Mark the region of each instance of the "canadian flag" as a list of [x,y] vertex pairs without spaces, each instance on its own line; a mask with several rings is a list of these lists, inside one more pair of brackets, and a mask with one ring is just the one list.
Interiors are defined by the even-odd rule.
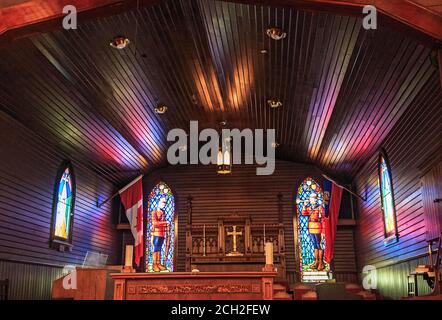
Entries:
[[128,185],[119,191],[122,203],[126,211],[126,215],[129,221],[130,227],[135,240],[135,263],[139,267],[141,258],[143,255],[143,209],[142,198],[143,194],[142,189],[142,175],[136,179]]

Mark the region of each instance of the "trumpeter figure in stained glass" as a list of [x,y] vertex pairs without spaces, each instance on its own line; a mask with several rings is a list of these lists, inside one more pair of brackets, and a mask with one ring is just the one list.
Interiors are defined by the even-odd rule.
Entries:
[[304,205],[302,211],[302,215],[308,216],[308,230],[312,244],[313,244],[315,261],[309,266],[312,269],[320,271],[324,270],[324,266],[323,257],[324,251],[321,244],[322,240],[322,235],[323,231],[322,224],[322,218],[324,214],[324,207],[317,204],[317,193],[311,193],[308,199],[304,200]]

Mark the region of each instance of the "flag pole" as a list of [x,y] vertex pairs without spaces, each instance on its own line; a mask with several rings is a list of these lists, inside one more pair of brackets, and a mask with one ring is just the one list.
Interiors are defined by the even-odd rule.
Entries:
[[329,180],[338,186],[347,191],[351,194],[359,198],[365,202],[367,199],[349,189],[335,181],[335,180],[326,175],[327,174],[322,173],[321,175],[325,178]]
[[139,176],[138,177],[123,188],[113,194],[102,202],[100,203],[99,204],[97,199],[97,207],[100,208],[105,204],[114,198],[122,192],[124,191],[140,180],[144,175],[143,174]]

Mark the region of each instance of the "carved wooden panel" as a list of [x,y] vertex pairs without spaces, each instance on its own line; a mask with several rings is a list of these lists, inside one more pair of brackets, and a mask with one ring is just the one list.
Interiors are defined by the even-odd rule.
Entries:
[[272,272],[257,272],[253,273],[249,272],[233,272],[185,273],[177,272],[170,275],[141,273],[135,274],[113,274],[112,276],[115,280],[115,299],[140,300],[192,300],[196,299],[203,300],[239,300],[253,300],[272,299],[273,289],[273,279],[276,273]]

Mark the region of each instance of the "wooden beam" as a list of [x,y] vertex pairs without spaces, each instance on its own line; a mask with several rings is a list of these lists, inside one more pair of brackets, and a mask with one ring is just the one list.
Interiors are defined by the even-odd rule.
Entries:
[[57,19],[63,16],[63,8],[68,5],[74,5],[77,9],[78,13],[111,4],[118,4],[119,0],[95,0],[91,1],[87,0],[79,0],[75,1],[69,0],[62,0],[47,2],[49,1],[37,0],[33,0],[13,5],[0,9],[2,19],[0,21],[0,34],[4,33],[11,30],[24,27],[33,24],[41,22],[46,20]]
[[427,9],[409,1],[399,0],[370,0],[366,2],[371,2],[383,13],[405,24],[431,36],[438,40],[442,40],[442,17]]
[[31,0],[17,4],[5,7],[0,7],[0,44],[11,41],[38,33],[62,28],[62,19],[65,15],[62,9],[67,5],[75,5],[80,22],[99,17],[115,14],[129,10],[136,7],[137,5],[141,6],[150,5],[161,2],[161,0],[55,0],[51,1],[41,0]]
[[[0,8],[0,39],[3,43],[5,38],[10,41],[19,38],[61,27],[64,5],[74,5],[77,9],[80,19],[84,20],[121,12],[135,7],[156,4],[162,0],[56,0],[52,1],[38,0],[29,0],[18,4]],[[362,7],[366,5],[375,5],[380,13],[438,40],[442,40],[442,17],[433,12],[406,0],[277,0],[226,0],[233,2],[260,4],[279,6],[293,7],[309,11],[320,11],[338,14],[362,16]]]

